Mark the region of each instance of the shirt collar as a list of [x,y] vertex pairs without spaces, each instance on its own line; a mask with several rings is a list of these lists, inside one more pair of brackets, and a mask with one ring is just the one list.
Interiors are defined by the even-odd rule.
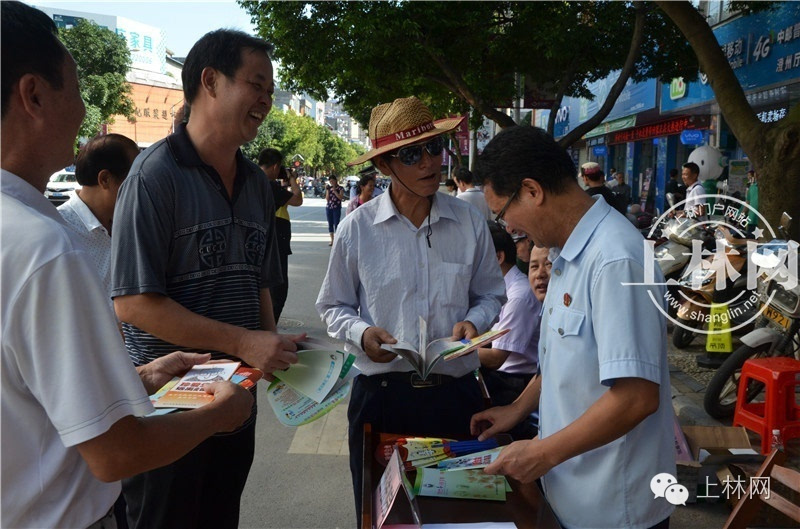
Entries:
[[[167,143],[178,164],[187,167],[194,167],[205,168],[215,181],[216,185],[221,188],[222,184],[216,171],[212,166],[208,165],[201,159],[186,130],[186,124],[180,123],[175,130],[175,132],[166,138]],[[234,200],[244,183],[244,179],[256,172],[253,169],[248,163],[240,149],[236,150],[236,179],[234,185]]]
[[567,261],[571,261],[578,256],[588,243],[593,233],[597,227],[612,209],[606,202],[601,195],[597,195],[595,202],[579,221],[571,233],[563,247],[559,252],[559,256]]
[[516,281],[517,281],[519,276],[527,277],[518,269],[516,265],[509,269],[509,270],[504,276],[504,280],[507,293],[511,285]]
[[3,194],[18,200],[39,213],[60,223],[66,226],[66,222],[46,197],[27,181],[12,173],[4,169],[0,169],[0,189]]
[[[375,225],[386,221],[393,217],[402,217],[391,199],[391,186],[377,197],[372,200],[378,200],[378,208],[373,223]],[[430,217],[431,224],[438,222],[442,218],[457,220],[457,217],[451,203],[440,198],[438,191],[434,196]]]
[[91,211],[84,201],[83,201],[76,192],[68,201],[66,204],[72,209],[88,231],[90,232],[98,228],[106,231],[102,224]]

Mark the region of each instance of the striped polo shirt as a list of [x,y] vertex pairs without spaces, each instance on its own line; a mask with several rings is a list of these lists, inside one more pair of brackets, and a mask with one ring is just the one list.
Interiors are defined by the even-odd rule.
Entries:
[[[203,162],[192,144],[184,126],[180,126],[176,133],[156,143],[138,156],[120,190],[114,217],[112,235],[112,297],[148,293],[157,293],[167,296],[193,312],[212,319],[253,330],[260,329],[260,290],[278,284],[282,278],[275,234],[275,207],[269,183],[262,171],[237,151],[237,169],[232,197],[228,195],[216,170]],[[126,346],[135,365],[142,365],[178,349],[180,344],[171,344],[129,324],[123,324]],[[233,358],[220,352],[209,351],[214,359]]]

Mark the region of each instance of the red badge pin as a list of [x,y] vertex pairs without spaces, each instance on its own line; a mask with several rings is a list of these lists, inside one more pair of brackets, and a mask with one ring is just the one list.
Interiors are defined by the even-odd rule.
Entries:
[[569,307],[571,303],[572,300],[570,295],[569,293],[565,293],[563,298],[563,302],[566,307]]

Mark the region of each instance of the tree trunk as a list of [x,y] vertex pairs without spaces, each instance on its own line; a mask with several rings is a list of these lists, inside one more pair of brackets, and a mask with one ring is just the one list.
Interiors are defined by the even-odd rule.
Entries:
[[795,219],[792,228],[793,238],[798,239],[800,219],[800,108],[796,107],[784,119],[772,124],[762,123],[748,103],[744,91],[729,64],[711,28],[699,12],[688,1],[655,0],[659,6],[676,25],[686,38],[697,56],[700,68],[707,76],[722,114],[731,130],[750,159],[759,177],[759,211],[773,228],[777,227],[781,214],[785,211]]
[[628,55],[618,78],[610,90],[606,100],[594,116],[571,131],[557,142],[562,146],[567,148],[577,141],[586,133],[593,129],[602,122],[612,109],[623,89],[634,68],[636,61],[641,54],[641,47],[644,39],[645,9],[643,2],[634,2],[636,13],[634,28]]

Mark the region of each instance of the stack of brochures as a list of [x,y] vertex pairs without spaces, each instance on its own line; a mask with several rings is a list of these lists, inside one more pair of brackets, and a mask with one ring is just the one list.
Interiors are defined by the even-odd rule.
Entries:
[[[504,476],[485,474],[482,469],[498,458],[501,449],[496,440],[450,442],[446,440],[431,438],[399,438],[393,447],[384,472],[374,494],[375,528],[380,529],[386,520],[400,489],[404,490],[410,504],[416,527],[423,527],[419,506],[416,500],[417,496],[425,496],[477,500],[506,501],[506,494],[512,490]],[[437,467],[420,466],[423,460],[435,458],[440,447],[436,445],[449,445],[448,450],[473,450],[472,453],[455,457],[445,457],[429,463]],[[416,462],[412,470],[417,473],[413,485],[407,475],[409,461]]]

